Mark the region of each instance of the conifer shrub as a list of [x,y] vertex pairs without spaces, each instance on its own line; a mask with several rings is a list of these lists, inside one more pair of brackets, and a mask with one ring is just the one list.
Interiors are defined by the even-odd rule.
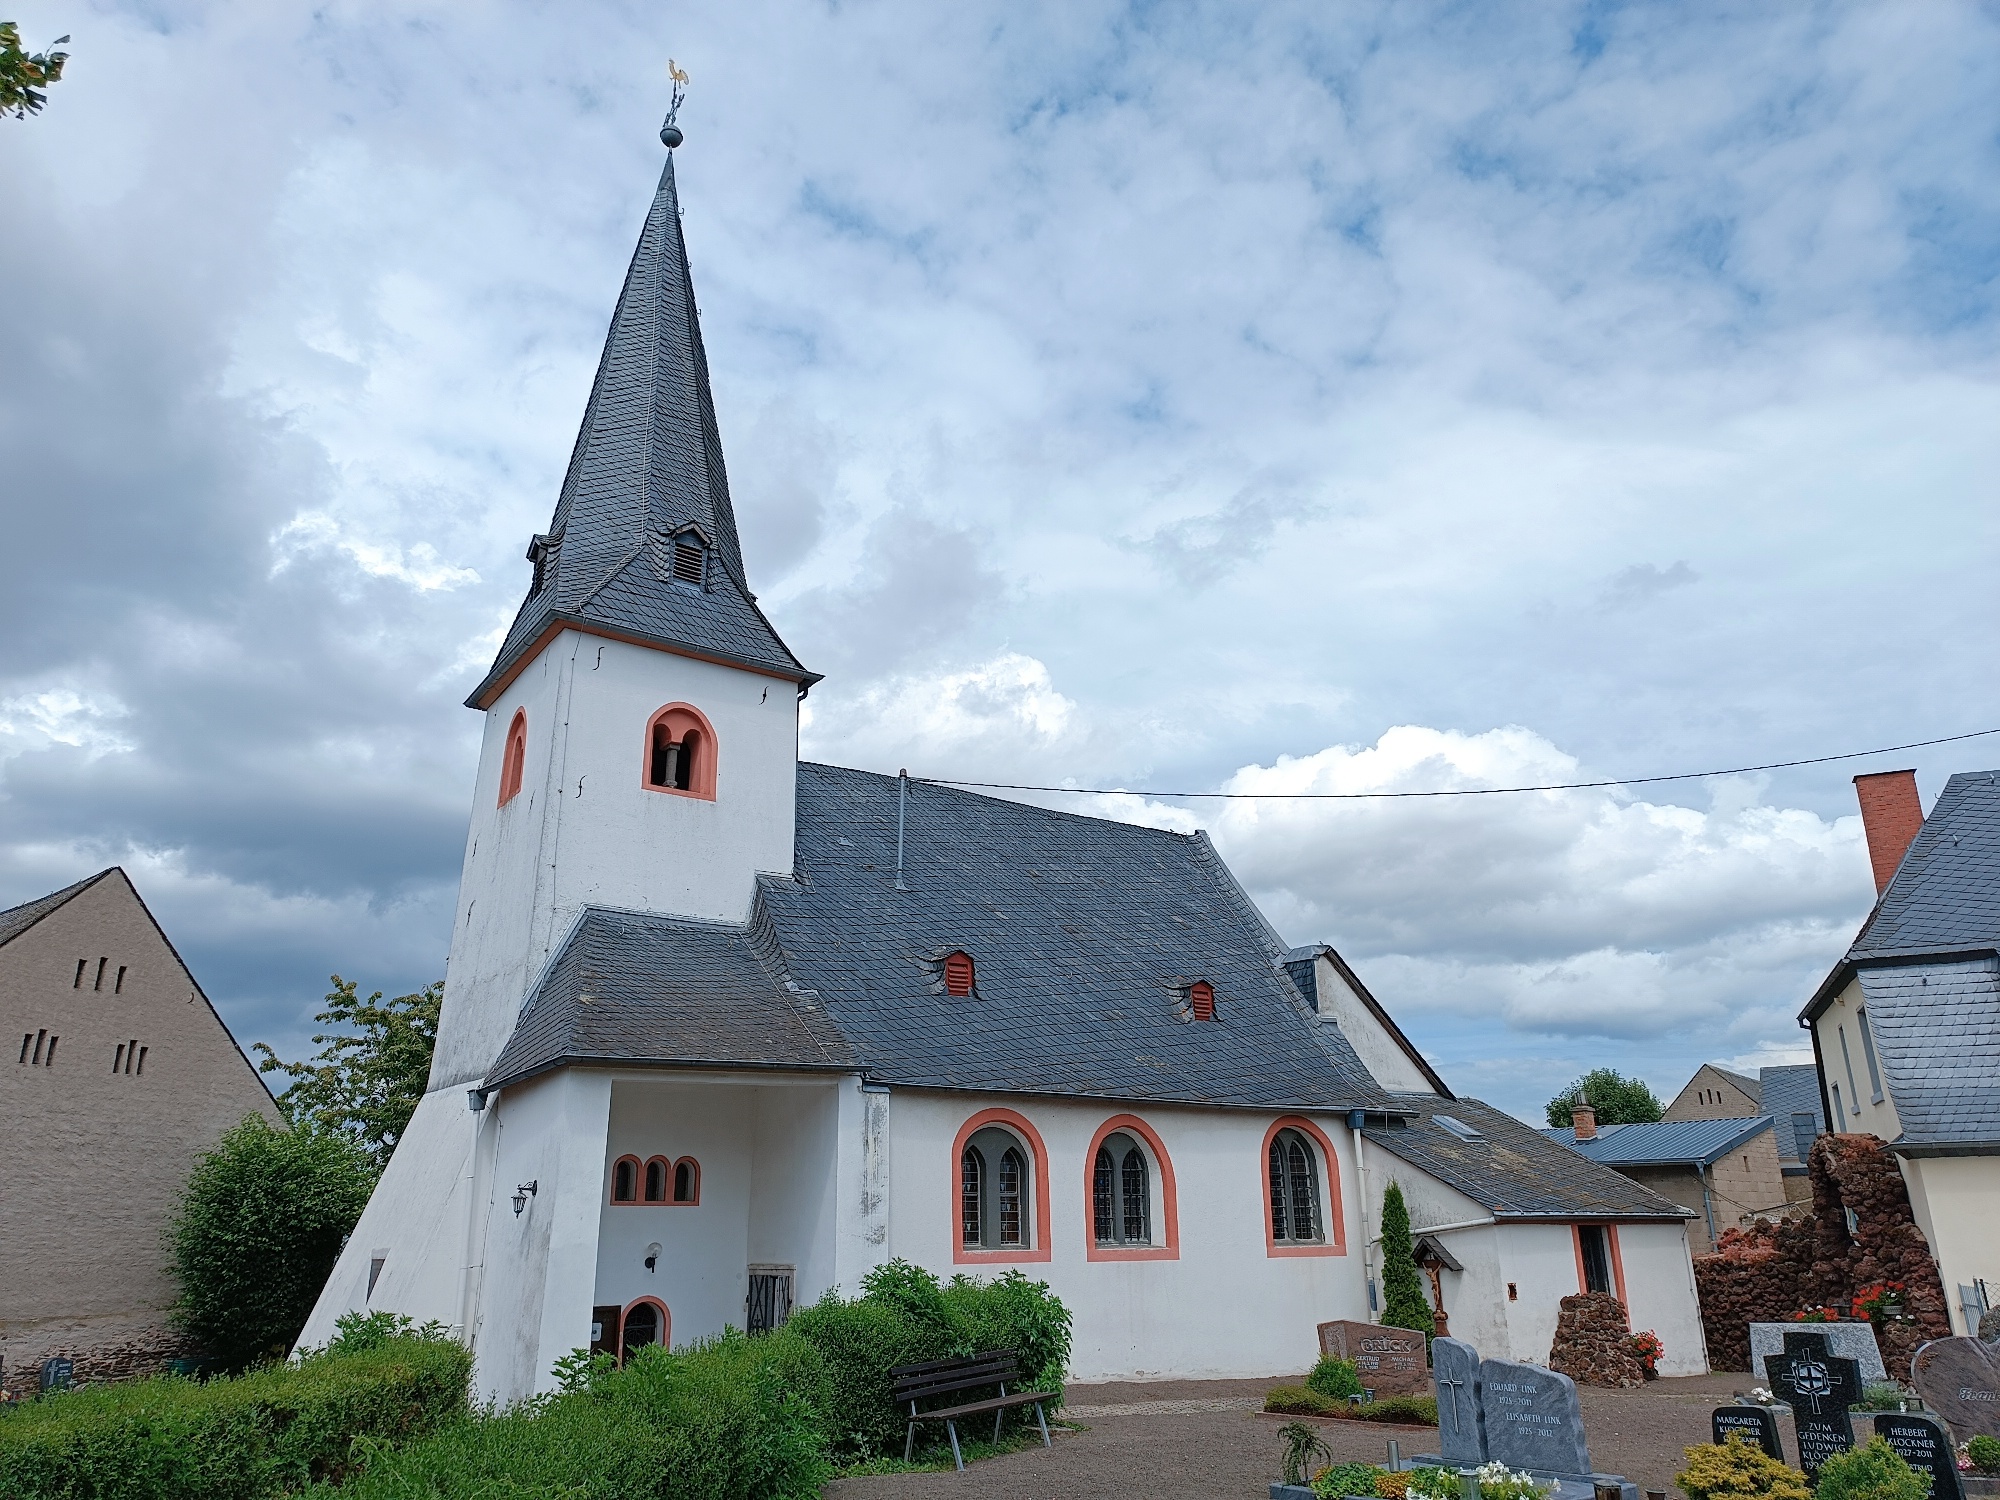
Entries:
[[437,1332],[369,1326],[350,1347],[341,1340],[295,1363],[205,1382],[170,1376],[89,1386],[24,1403],[0,1413],[0,1494],[14,1500],[254,1500],[296,1492],[316,1480],[338,1481],[371,1448],[415,1441],[464,1420],[471,1361],[463,1346]]
[[1727,1443],[1689,1446],[1684,1451],[1686,1467],[1674,1480],[1690,1500],[1813,1500],[1802,1474],[1772,1457],[1740,1434],[1731,1434]]
[[1863,1446],[1827,1459],[1820,1467],[1815,1488],[1816,1500],[1927,1500],[1930,1485],[1878,1436]]
[[1305,1386],[1318,1394],[1337,1401],[1344,1401],[1349,1397],[1362,1394],[1364,1388],[1353,1362],[1322,1354],[1306,1378]]
[[1414,1259],[1414,1248],[1407,1206],[1399,1183],[1392,1180],[1385,1191],[1381,1220],[1382,1270],[1384,1296],[1383,1325],[1425,1333],[1427,1340],[1435,1336],[1435,1317],[1422,1292],[1419,1272]]

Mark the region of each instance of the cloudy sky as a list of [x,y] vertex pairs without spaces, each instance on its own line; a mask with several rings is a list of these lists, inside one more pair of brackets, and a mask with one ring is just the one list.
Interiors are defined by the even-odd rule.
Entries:
[[[679,182],[751,577],[794,650],[819,672],[805,737],[814,758],[915,774],[1167,790],[1404,790],[1647,775],[1821,755],[2000,726],[1994,576],[2000,441],[2000,13],[1979,5],[892,4],[15,4],[30,40],[73,33],[71,71],[40,118],[0,122],[0,423],[6,587],[0,590],[0,904],[29,898],[116,861],[130,870],[241,1038],[299,1048],[330,970],[395,993],[441,973],[480,725],[462,706],[527,584],[524,542],[547,522],[614,297],[656,178],[668,56],[692,74]],[[1849,777],[1914,764],[1927,801],[1951,771],[2000,765],[2000,737],[1869,761],[1622,791],[1356,804],[1067,798],[1068,806],[1208,828],[1288,937],[1335,942],[1455,1085],[1527,1114],[1582,1068],[1608,1062],[1672,1092],[1701,1060],[1793,1057],[1796,1012],[1872,899]]]

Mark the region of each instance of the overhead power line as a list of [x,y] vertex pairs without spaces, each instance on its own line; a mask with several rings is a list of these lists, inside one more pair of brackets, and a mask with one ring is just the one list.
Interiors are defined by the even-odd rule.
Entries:
[[1118,795],[1168,799],[1245,800],[1378,800],[1483,796],[1659,784],[1855,760],[2000,734],[2000,727],[1867,750],[1716,770],[1556,784],[1421,791],[1281,792],[1170,791],[1043,785],[933,777],[910,778],[940,786],[1096,795]]

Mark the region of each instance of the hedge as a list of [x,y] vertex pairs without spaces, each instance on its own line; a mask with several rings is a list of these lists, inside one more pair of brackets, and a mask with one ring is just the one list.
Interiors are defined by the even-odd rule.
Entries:
[[15,1500],[252,1500],[294,1492],[317,1480],[338,1480],[370,1443],[407,1443],[453,1424],[466,1412],[470,1358],[462,1346],[448,1339],[407,1333],[383,1338],[378,1331],[359,1347],[337,1346],[294,1363],[209,1382],[167,1377],[85,1387],[10,1407],[0,1417],[0,1494]]

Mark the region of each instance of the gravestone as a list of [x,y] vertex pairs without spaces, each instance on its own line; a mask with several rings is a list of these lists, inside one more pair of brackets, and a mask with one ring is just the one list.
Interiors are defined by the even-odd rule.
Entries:
[[1833,1356],[1856,1359],[1863,1382],[1879,1382],[1889,1379],[1872,1324],[1864,1321],[1844,1321],[1824,1324],[1750,1323],[1751,1370],[1763,1370],[1765,1357],[1785,1351],[1785,1335],[1808,1331],[1825,1339],[1828,1352]]
[[1420,1333],[1367,1323],[1341,1320],[1317,1325],[1322,1354],[1354,1363],[1362,1385],[1380,1395],[1424,1393],[1429,1381],[1425,1337]]
[[1731,1405],[1716,1408],[1712,1414],[1712,1440],[1717,1445],[1725,1444],[1731,1434],[1740,1434],[1770,1457],[1780,1462],[1785,1460],[1775,1413],[1769,1408],[1760,1406]]
[[1575,1476],[1591,1473],[1575,1382],[1568,1376],[1536,1366],[1506,1360],[1488,1359],[1479,1368],[1479,1395],[1487,1456],[1510,1467]]
[[64,1357],[53,1357],[43,1361],[39,1375],[39,1389],[44,1392],[70,1389],[73,1383],[74,1360]]
[[1431,1346],[1432,1372],[1437,1394],[1441,1459],[1448,1466],[1477,1465],[1486,1461],[1488,1454],[1480,1417],[1480,1358],[1477,1349],[1462,1341],[1446,1337],[1436,1339]]
[[1831,1355],[1825,1337],[1817,1331],[1790,1331],[1785,1334],[1783,1354],[1764,1357],[1770,1390],[1792,1407],[1800,1465],[1810,1483],[1825,1460],[1854,1447],[1849,1409],[1863,1394],[1857,1360]]
[[1950,1337],[1921,1344],[1912,1360],[1912,1384],[1927,1405],[1944,1417],[1962,1442],[1976,1435],[2000,1437],[2000,1348],[1972,1337]]
[[1957,1466],[1956,1444],[1949,1429],[1932,1416],[1910,1413],[1886,1413],[1875,1416],[1875,1431],[1905,1462],[1928,1482],[1930,1500],[1964,1500]]

